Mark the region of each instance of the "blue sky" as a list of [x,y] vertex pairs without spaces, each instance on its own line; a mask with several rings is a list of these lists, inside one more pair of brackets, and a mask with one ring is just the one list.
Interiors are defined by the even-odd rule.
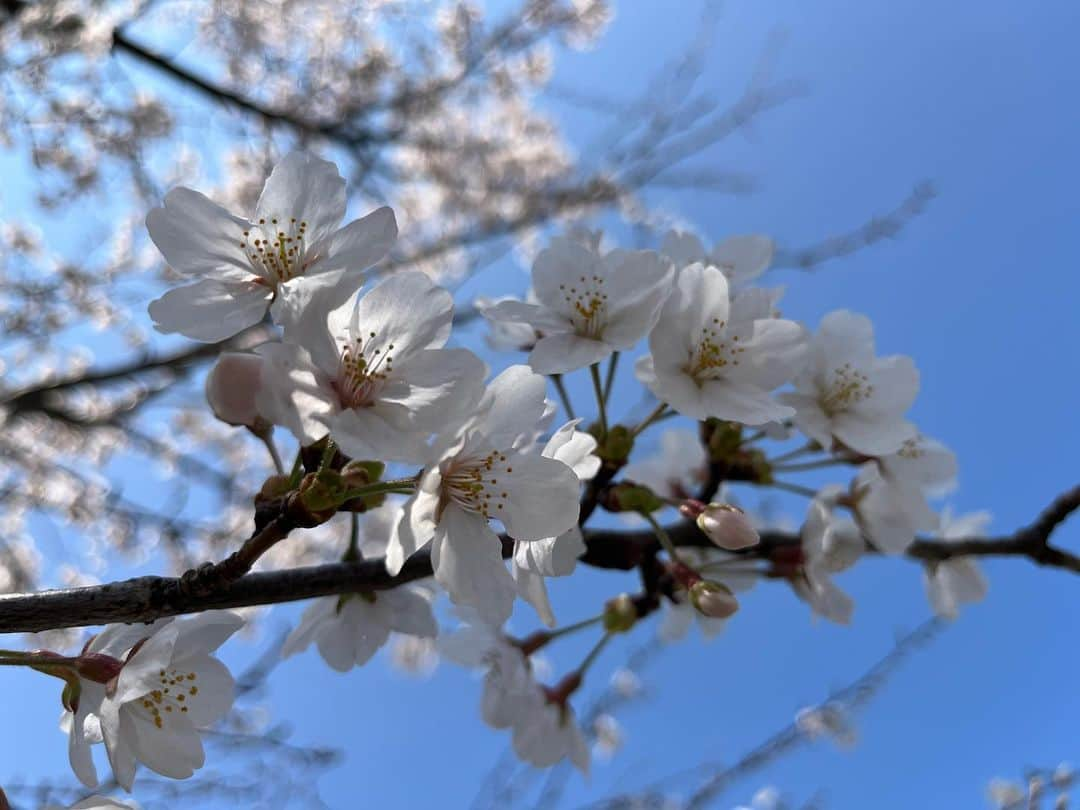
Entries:
[[[940,196],[899,238],[809,273],[778,270],[770,280],[787,285],[784,313],[813,325],[832,308],[851,308],[874,319],[880,352],[911,354],[922,372],[922,391],[912,414],[924,431],[945,441],[960,456],[960,488],[951,500],[959,511],[991,509],[998,533],[1027,522],[1057,492],[1076,482],[1078,373],[1076,303],[1080,297],[1076,238],[1080,75],[1075,54],[1080,17],[1073,3],[755,2],[725,3],[702,84],[733,98],[772,36],[782,34],[777,74],[805,83],[809,92],[710,153],[710,165],[753,173],[762,184],[757,194],[737,197],[679,191],[652,195],[711,239],[738,232],[767,232],[793,248],[816,241],[891,208],[921,179],[933,180]],[[991,593],[902,669],[858,720],[860,743],[848,752],[824,743],[808,747],[733,789],[715,806],[730,808],[770,782],[798,802],[821,792],[828,808],[979,807],[989,778],[1080,756],[1075,737],[1080,698],[1071,681],[1078,663],[1075,609],[1080,580],[1007,559],[986,563]],[[897,631],[912,628],[928,615],[917,566],[903,561],[870,561],[841,579],[858,604],[852,628],[815,623],[785,587],[769,583],[754,590],[725,634],[707,646],[694,639],[666,651],[644,674],[651,697],[621,718],[627,734],[625,750],[586,781],[572,776],[566,806],[631,788],[701,761],[735,758],[887,651]],[[340,677],[311,655],[285,662],[272,679],[271,706],[300,739],[346,749],[346,764],[322,781],[323,796],[331,807],[465,806],[508,740],[478,721],[479,684],[468,674],[445,665],[427,682],[402,678],[382,661]],[[594,52],[559,54],[556,82],[632,98],[662,60],[678,54],[696,27],[698,3],[622,2],[612,29]],[[59,710],[54,682],[28,673],[0,671],[4,726],[18,732],[0,737],[0,780],[63,774],[65,741],[52,727]],[[592,614],[597,602],[635,583],[616,574],[587,572],[553,588],[557,613],[566,621]],[[471,292],[525,288],[526,276],[509,259],[466,288]],[[591,113],[551,102],[573,137],[598,125]],[[595,670],[597,684],[623,659],[627,643],[610,647]],[[583,649],[575,640],[553,654],[558,669],[573,666]],[[1080,522],[1062,529],[1056,541],[1080,550]],[[295,620],[296,608],[277,610],[271,623]],[[234,664],[251,655],[241,643],[229,653]],[[618,390],[636,403],[628,375]],[[531,630],[532,620],[522,611],[516,629]],[[629,646],[655,630],[643,625]]]

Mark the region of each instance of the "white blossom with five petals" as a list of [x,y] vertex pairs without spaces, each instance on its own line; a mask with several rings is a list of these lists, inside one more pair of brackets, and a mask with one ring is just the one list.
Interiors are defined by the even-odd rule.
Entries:
[[829,451],[839,444],[866,456],[880,456],[896,452],[905,440],[915,436],[915,427],[903,417],[918,392],[919,376],[910,358],[897,355],[879,358],[875,356],[873,326],[868,318],[841,309],[826,315],[811,342],[807,368],[794,380],[796,392],[782,394],[778,399],[795,409],[794,421],[802,432]]
[[391,536],[385,561],[390,574],[395,575],[414,552],[430,543],[434,575],[455,604],[473,607],[484,620],[498,627],[511,615],[516,585],[502,561],[501,541],[488,523],[493,519],[499,520],[513,539],[526,543],[560,536],[577,524],[579,481],[570,466],[531,450],[538,427],[550,414],[545,396],[546,380],[523,366],[512,366],[491,381],[475,413],[458,428],[435,440],[434,460],[423,469],[416,493],[407,500],[402,517]]
[[235,682],[226,667],[211,654],[243,625],[243,619],[228,611],[212,611],[191,618],[162,623],[150,636],[135,647],[100,706],[100,728],[114,776],[119,785],[130,792],[138,761],[162,776],[180,779],[189,777],[204,764],[205,756],[199,732],[221,719],[232,707]]
[[558,238],[539,254],[534,264],[532,278],[538,305],[515,301],[499,301],[483,311],[489,320],[531,325],[541,336],[529,356],[529,363],[535,371],[543,374],[566,373],[601,361],[613,352],[630,348],[648,333],[655,324],[670,288],[672,269],[670,263],[655,252],[615,250],[602,254],[568,238]]
[[335,165],[303,152],[291,152],[275,166],[264,186],[252,221],[232,215],[197,191],[180,186],[165,196],[163,207],[152,209],[145,220],[150,236],[170,266],[193,282],[170,291],[150,304],[149,311],[157,330],[207,342],[221,341],[261,321],[273,304],[275,315],[283,300],[314,279],[321,283],[356,277],[383,258],[398,237],[394,213],[386,206],[339,229],[346,212],[346,186]]
[[339,304],[336,288],[321,288],[295,297],[303,306],[289,307],[283,316],[285,342],[264,344],[258,351],[267,363],[260,395],[262,412],[277,424],[285,426],[305,445],[329,434],[348,457],[422,463],[428,452],[426,443],[431,434],[449,422],[458,421],[474,407],[483,390],[486,365],[467,349],[445,349],[453,321],[453,297],[422,273],[398,273]]
[[759,297],[730,300],[727,278],[716,268],[695,264],[681,270],[657,324],[649,338],[650,355],[640,359],[636,367],[637,377],[661,400],[680,413],[700,421],[712,417],[754,426],[790,418],[795,410],[774,400],[770,392],[793,377],[800,369],[806,352],[804,330],[796,322],[770,317],[761,309]]

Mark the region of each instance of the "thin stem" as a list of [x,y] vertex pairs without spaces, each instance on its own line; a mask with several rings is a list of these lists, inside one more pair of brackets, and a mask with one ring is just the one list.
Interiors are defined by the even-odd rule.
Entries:
[[576,418],[570,398],[563,382],[561,374],[551,374],[551,378],[560,397],[563,407],[567,414],[568,419],[572,419]]
[[656,520],[651,513],[645,512],[640,513],[651,526],[655,535],[664,549],[672,559],[673,562],[682,562],[672,540],[667,532]]
[[796,484],[782,481],[772,481],[771,485],[784,490],[797,494],[803,495],[810,498],[815,498],[818,494],[816,490]]
[[642,422],[633,429],[631,433],[632,437],[636,437],[648,427],[655,422],[659,421],[670,414],[674,415],[675,411],[667,411],[667,403],[661,402],[657,406]]
[[606,632],[599,640],[589,652],[576,672],[580,677],[584,676],[612,637],[613,633]]
[[820,459],[822,460],[791,464],[773,465],[774,471],[789,472],[795,472],[812,470],[821,468],[850,463],[844,459],[834,458]]
[[603,614],[601,614],[554,630],[548,631],[548,641],[553,640],[564,635],[568,635],[596,624],[603,620]]
[[801,447],[779,456],[768,460],[769,465],[778,464],[796,458],[814,450],[818,445],[812,441]]
[[342,559],[345,562],[355,562],[364,559],[359,548],[359,517],[357,513],[353,512],[350,517],[351,518],[350,529],[350,535],[348,547]]
[[603,389],[603,396],[605,403],[609,403],[613,386],[620,353],[616,350],[610,357]]
[[590,366],[590,372],[597,401],[602,436],[606,438],[608,431],[608,425],[605,401],[599,371],[599,363],[595,363]]
[[415,490],[416,478],[398,479],[388,481],[378,482],[345,492],[345,499],[350,500],[356,498],[387,493],[402,494],[412,494]]
[[275,444],[270,430],[267,430],[258,436],[265,446],[271,458],[275,470],[278,475],[284,475],[284,470],[283,463]]

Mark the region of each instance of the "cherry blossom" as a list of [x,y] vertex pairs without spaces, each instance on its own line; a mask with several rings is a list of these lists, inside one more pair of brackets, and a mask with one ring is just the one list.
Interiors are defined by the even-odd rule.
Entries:
[[[531,604],[546,625],[555,626],[555,619],[550,603],[544,578],[570,575],[576,567],[577,559],[587,550],[580,528],[575,525],[561,535],[530,542],[516,541],[512,561],[512,572],[520,596]],[[602,461],[594,454],[597,444],[591,435],[575,430],[580,420],[573,420],[556,431],[541,452],[542,456],[555,459],[570,467],[581,483],[595,477]]]
[[[433,591],[418,583],[381,591],[368,591],[340,596],[330,596],[314,600],[305,610],[299,624],[286,638],[282,647],[282,658],[289,658],[315,644],[325,662],[336,671],[344,672],[367,663],[394,633],[422,640],[433,640],[439,633],[432,609]],[[390,501],[364,514],[357,536],[357,555],[364,558],[377,558],[385,553],[389,533],[400,516],[400,509]]]
[[435,577],[456,604],[472,606],[490,623],[500,625],[510,616],[516,587],[502,560],[500,540],[488,523],[492,518],[502,522],[510,536],[521,543],[557,537],[577,525],[579,480],[572,469],[560,461],[520,449],[531,445],[538,425],[550,415],[545,396],[546,380],[523,366],[511,366],[490,383],[475,413],[458,428],[436,439],[434,459],[422,472],[416,493],[409,499],[387,547],[386,566],[395,575],[416,550],[430,543]]
[[[928,562],[924,568],[924,581],[928,599],[935,613],[942,618],[956,619],[962,604],[978,602],[985,598],[988,588],[987,582],[974,558],[965,556],[955,556],[944,560]],[[938,537],[946,543],[986,533],[992,518],[989,512],[982,511],[955,517],[947,507],[942,514]]]
[[806,348],[803,328],[794,322],[762,315],[757,298],[745,309],[730,301],[727,280],[718,269],[695,264],[681,270],[657,324],[649,338],[650,355],[639,359],[636,368],[638,378],[661,400],[683,415],[699,420],[714,417],[750,425],[760,425],[793,417],[794,409],[776,402],[768,393],[793,377],[801,368]]
[[273,303],[275,314],[281,302],[310,279],[322,276],[335,280],[360,273],[382,259],[396,240],[397,228],[393,212],[384,207],[339,229],[346,210],[346,186],[335,165],[303,152],[291,152],[270,172],[251,221],[231,214],[196,191],[180,186],[166,194],[163,207],[152,209],[146,220],[149,235],[172,268],[194,282],[172,290],[151,303],[149,311],[158,330],[208,342],[221,341],[261,321]]
[[443,348],[450,334],[453,317],[453,297],[421,273],[398,273],[339,304],[334,288],[302,291],[293,301],[305,303],[283,314],[285,342],[264,344],[258,351],[267,364],[259,405],[274,423],[287,427],[302,442],[311,443],[329,434],[349,457],[421,463],[428,454],[426,442],[430,434],[472,410],[482,393],[486,366],[469,350]]
[[199,731],[218,721],[230,710],[233,700],[234,682],[227,669],[211,654],[243,625],[243,620],[232,612],[212,611],[187,619],[165,622],[135,648],[125,662],[117,678],[115,689],[110,689],[100,707],[100,728],[115,779],[126,790],[131,791],[137,762],[164,776],[180,779],[189,777],[204,764],[204,753]]
[[567,238],[558,238],[535,259],[532,278],[539,304],[510,301],[497,302],[483,312],[489,320],[531,325],[541,336],[529,356],[529,363],[535,371],[544,374],[564,373],[599,362],[615,351],[630,348],[648,333],[655,324],[669,291],[672,273],[670,263],[654,252],[615,250],[602,254]]
[[659,251],[673,260],[678,268],[697,263],[718,268],[725,276],[733,287],[741,286],[763,274],[770,266],[776,246],[771,239],[762,235],[744,235],[730,237],[716,244],[712,250],[707,252],[699,237],[689,233],[674,230],[667,233]]
[[800,430],[828,451],[839,445],[869,456],[880,456],[896,452],[905,440],[915,436],[915,427],[903,417],[918,392],[919,376],[911,359],[903,356],[875,357],[873,327],[866,317],[840,309],[826,316],[810,345],[808,367],[793,380],[797,392],[781,394],[780,401],[795,409],[794,422]]
[[796,593],[810,605],[814,613],[839,624],[849,624],[854,608],[854,601],[832,581],[832,574],[845,570],[855,563],[865,546],[858,528],[852,521],[837,517],[834,511],[835,491],[827,491],[811,502],[801,534],[803,563],[798,573],[791,578],[792,586]]
[[566,758],[583,773],[588,773],[590,762],[589,747],[578,724],[572,707],[563,702],[546,700],[539,692],[535,700],[528,703],[529,711],[525,719],[514,726],[512,740],[513,748],[518,757],[534,766],[542,768],[550,767]]

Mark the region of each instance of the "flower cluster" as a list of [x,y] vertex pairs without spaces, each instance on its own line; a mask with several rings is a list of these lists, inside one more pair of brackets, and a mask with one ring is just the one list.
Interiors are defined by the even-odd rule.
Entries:
[[[454,297],[425,274],[380,268],[398,234],[394,214],[386,207],[345,225],[345,182],[331,163],[294,151],[272,170],[251,218],[237,217],[190,188],[174,189],[146,219],[151,237],[173,269],[189,281],[149,305],[158,330],[218,342],[260,323],[274,337],[249,351],[222,353],[206,381],[208,405],[223,423],[245,427],[266,444],[277,469],[256,497],[258,529],[272,513],[310,529],[347,513],[352,524],[342,562],[378,561],[385,575],[379,585],[316,599],[283,645],[284,658],[314,647],[340,673],[365,664],[396,634],[426,670],[435,649],[460,664],[485,669],[481,715],[492,727],[509,730],[518,756],[541,768],[566,759],[587,771],[590,750],[570,702],[606,643],[664,605],[663,638],[682,638],[695,620],[710,638],[740,609],[738,596],[763,577],[785,580],[818,616],[849,623],[855,605],[832,579],[869,553],[902,554],[921,532],[939,532],[944,543],[966,535],[982,518],[943,522],[929,505],[957,476],[954,455],[907,420],[920,380],[909,357],[877,357],[870,320],[842,309],[825,316],[816,334],[779,312],[782,291],[751,286],[770,264],[773,244],[762,236],[734,237],[707,251],[695,236],[671,232],[658,250],[602,250],[599,239],[557,238],[535,258],[529,299],[485,300],[477,307],[494,330],[493,346],[530,353],[494,376],[474,352],[450,346]],[[117,783],[130,790],[137,762],[163,775],[184,779],[204,764],[199,730],[220,719],[232,704],[232,678],[212,654],[241,624],[232,613],[205,613],[195,618],[104,630],[75,659],[35,653],[32,666],[63,678],[72,768],[87,787],[98,784],[90,747],[103,742]],[[601,614],[558,629],[546,579],[573,574],[579,558],[616,568],[640,568],[645,591],[605,600]],[[790,490],[810,498],[808,512],[795,543],[775,544],[762,521],[721,494],[724,481]],[[987,587],[972,559],[925,558],[926,589],[935,612],[954,618],[960,605],[981,599]],[[537,681],[534,653],[562,635],[595,627],[604,632],[583,663],[551,687]],[[656,401],[651,413],[630,427],[608,419],[618,356],[641,345],[634,376]],[[598,508],[645,521],[626,560],[603,559],[612,549],[588,544],[582,526]],[[697,430],[665,433],[662,459],[630,461],[638,437],[657,421],[679,417],[697,422]],[[576,417],[562,376],[586,368],[592,379],[599,419],[591,425]],[[516,641],[503,631],[520,597],[548,628]],[[788,476],[842,465],[853,468],[850,483],[804,488]],[[443,591],[467,625],[440,640],[436,599]],[[298,447],[289,473],[274,445],[274,428],[290,432]],[[799,721],[809,733],[831,728],[832,715],[819,708]],[[767,455],[760,442],[789,441],[797,430],[806,442],[778,455]],[[678,535],[658,520],[669,506],[683,516]],[[568,420],[559,425],[548,385],[559,393]],[[619,730],[609,723],[593,733],[614,740]]]

